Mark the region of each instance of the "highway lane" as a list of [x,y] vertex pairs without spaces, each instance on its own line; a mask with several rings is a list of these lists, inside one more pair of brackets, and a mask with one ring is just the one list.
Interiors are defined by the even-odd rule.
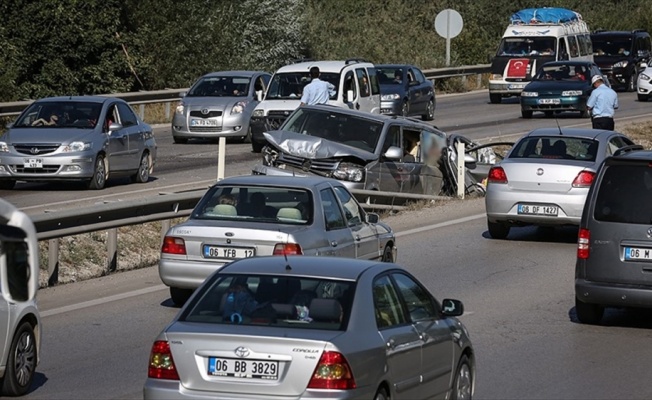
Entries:
[[[171,138],[169,127],[157,128],[155,134],[159,149],[157,165],[150,182],[140,185],[130,184],[128,179],[111,180],[107,188],[101,191],[89,191],[80,183],[20,183],[12,191],[0,191],[0,195],[31,214],[92,204],[105,201],[117,201],[143,197],[165,192],[203,188],[215,181],[217,174],[217,160],[218,146],[217,141],[194,141],[185,145],[174,144]],[[526,131],[539,127],[555,126],[555,121],[536,114],[532,120],[523,120],[520,115],[520,107],[516,98],[506,99],[503,104],[490,104],[486,90],[468,93],[439,96],[434,124],[448,133],[459,133],[477,140],[500,137],[511,141]],[[249,174],[253,165],[260,159],[260,155],[252,153],[250,144],[228,143],[227,147],[225,176]],[[616,127],[627,121],[647,119],[652,108],[650,103],[637,102],[635,93],[619,93],[621,108],[617,114]],[[590,120],[577,118],[576,112],[559,115],[558,121],[561,126],[590,126]]]
[[[511,231],[509,241],[489,240],[485,224],[483,199],[451,202],[440,207],[387,219],[399,233],[399,262],[422,280],[439,298],[454,297],[464,301],[467,313],[461,318],[469,329],[475,346],[478,365],[476,399],[613,399],[617,398],[648,399],[652,397],[648,371],[652,368],[652,350],[648,344],[652,325],[649,312],[609,310],[604,326],[585,326],[574,322],[573,284],[576,229],[560,229],[553,233],[533,228],[518,228]],[[35,388],[27,399],[140,398],[151,344],[156,335],[178,310],[171,307],[166,288],[162,287],[154,267],[83,282],[45,289],[39,293],[39,303],[43,312],[43,352]]]

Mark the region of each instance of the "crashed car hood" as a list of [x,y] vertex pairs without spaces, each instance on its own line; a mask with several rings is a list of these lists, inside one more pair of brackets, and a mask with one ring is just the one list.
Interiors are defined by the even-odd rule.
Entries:
[[376,154],[360,149],[340,143],[328,140],[323,138],[286,131],[272,131],[264,133],[266,140],[273,146],[286,153],[299,157],[311,159],[321,159],[341,157],[354,157],[364,161],[371,161],[379,158]]

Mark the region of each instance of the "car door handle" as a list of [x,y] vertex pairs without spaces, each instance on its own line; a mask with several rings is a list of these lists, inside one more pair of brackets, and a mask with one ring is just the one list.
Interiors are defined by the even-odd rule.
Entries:
[[338,246],[338,242],[336,241],[331,241],[331,245],[332,247],[336,247]]

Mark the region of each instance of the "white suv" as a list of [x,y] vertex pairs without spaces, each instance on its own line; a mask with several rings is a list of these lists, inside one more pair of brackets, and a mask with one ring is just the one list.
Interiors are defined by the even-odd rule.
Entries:
[[266,142],[262,132],[278,129],[285,119],[299,106],[303,87],[310,82],[310,68],[317,66],[320,70],[320,79],[332,83],[335,87],[335,95],[330,98],[328,104],[340,107],[380,114],[380,89],[374,65],[364,60],[358,59],[349,59],[344,61],[306,61],[288,65],[281,68],[274,74],[269,84],[263,101],[261,101],[253,112],[250,124],[252,135],[252,148],[254,152],[260,152]]
[[637,96],[639,101],[647,101],[652,95],[652,65],[650,65],[650,60],[645,61],[640,64],[641,71],[638,76],[637,87]]

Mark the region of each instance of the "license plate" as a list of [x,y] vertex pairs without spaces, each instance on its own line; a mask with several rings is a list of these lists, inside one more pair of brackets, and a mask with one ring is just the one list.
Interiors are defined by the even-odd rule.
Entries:
[[247,258],[255,256],[255,252],[254,248],[233,247],[215,246],[205,245],[203,248],[203,254],[205,258],[233,259]]
[[625,247],[624,256],[625,260],[652,260],[652,249],[648,248]]
[[560,104],[560,99],[539,99],[538,102],[539,104],[556,105]]
[[191,126],[210,126],[208,127],[218,126],[218,120],[210,119],[191,119]]
[[519,204],[517,210],[518,214],[538,215],[553,216],[558,216],[558,206],[536,205],[529,205]]
[[24,168],[43,168],[43,160],[40,158],[30,158],[28,159],[24,159]]
[[508,89],[523,89],[525,86],[525,84],[510,84],[509,86],[508,84]]
[[208,365],[208,374],[214,376],[234,377],[237,378],[253,379],[278,380],[279,362],[277,361],[247,360],[224,358],[216,358],[210,357]]

